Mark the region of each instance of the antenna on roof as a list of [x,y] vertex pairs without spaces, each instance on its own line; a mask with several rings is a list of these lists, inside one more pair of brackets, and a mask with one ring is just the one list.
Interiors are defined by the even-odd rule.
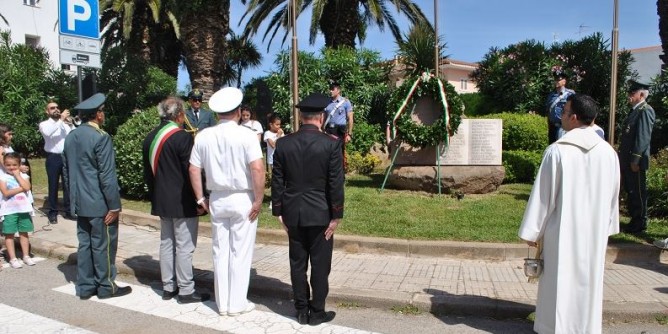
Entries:
[[578,35],[580,36],[588,30],[589,30],[590,26],[584,25],[585,24],[580,24],[578,27]]

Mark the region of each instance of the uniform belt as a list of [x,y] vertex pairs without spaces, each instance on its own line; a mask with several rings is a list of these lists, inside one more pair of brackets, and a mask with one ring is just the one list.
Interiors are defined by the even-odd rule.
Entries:
[[58,153],[48,152],[46,152],[46,155],[61,155],[62,153],[63,152]]
[[329,129],[330,128],[345,127],[347,126],[344,123],[343,125],[337,124],[330,124],[332,123],[328,124]]

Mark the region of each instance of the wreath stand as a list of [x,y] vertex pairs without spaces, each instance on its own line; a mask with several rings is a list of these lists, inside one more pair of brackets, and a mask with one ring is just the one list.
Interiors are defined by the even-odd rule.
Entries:
[[[394,142],[397,136],[397,122],[411,100],[417,88],[421,83],[425,83],[431,80],[437,80],[438,85],[439,87],[440,99],[443,106],[443,118],[445,129],[445,134],[443,137],[444,148],[447,150],[449,143],[448,129],[450,120],[444,85],[440,79],[431,74],[425,72],[413,84],[407,96],[395,114],[392,121],[392,129],[391,142]],[[399,140],[398,142],[390,164],[387,168],[384,179],[379,192],[383,192],[388,179],[403,141]],[[440,160],[440,145],[436,144],[436,156],[437,166],[436,177],[438,189],[438,194],[441,195]]]

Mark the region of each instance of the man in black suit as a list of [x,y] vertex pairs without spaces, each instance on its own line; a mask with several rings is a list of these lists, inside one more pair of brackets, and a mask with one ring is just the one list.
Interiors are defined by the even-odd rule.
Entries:
[[160,217],[161,226],[160,259],[161,276],[163,285],[162,300],[168,300],[178,295],[177,303],[190,303],[208,300],[210,295],[196,293],[193,277],[192,260],[197,241],[198,229],[198,214],[203,214],[205,210],[198,208],[188,172],[190,155],[194,140],[181,126],[185,118],[184,103],[180,98],[169,97],[157,105],[161,123],[147,135],[143,143],[143,156],[144,180],[148,187],[151,204],[151,214]]
[[[317,325],[334,319],[335,311],[325,311],[325,301],[329,291],[328,278],[331,268],[334,232],[343,217],[344,195],[344,178],[341,140],[321,132],[325,108],[330,102],[329,97],[321,94],[311,94],[298,104],[303,125],[298,132],[277,140],[274,158],[272,181],[272,215],[277,216],[288,234],[291,276],[297,319],[300,324]],[[311,287],[309,286],[306,273],[309,260],[311,265]],[[311,288],[313,293],[309,301]]]

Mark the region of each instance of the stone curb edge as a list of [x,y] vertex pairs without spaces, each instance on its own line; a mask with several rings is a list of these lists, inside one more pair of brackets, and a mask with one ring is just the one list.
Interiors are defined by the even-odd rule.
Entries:
[[[422,256],[465,259],[472,260],[495,261],[522,260],[529,254],[533,256],[526,245],[522,244],[446,241],[413,240],[336,234],[334,245],[335,249],[353,253],[373,253],[402,255],[408,257],[418,257]],[[664,252],[650,245],[626,244],[614,244],[607,247],[606,261],[610,263],[617,263],[640,262],[651,263],[668,262],[668,252]],[[123,209],[120,216],[120,223],[128,225],[150,226],[158,230],[160,229],[159,217],[132,210]],[[256,235],[256,243],[287,245],[287,236],[283,230],[263,229],[259,228]],[[208,237],[212,236],[210,224],[200,224],[198,235]],[[45,195],[35,195],[35,203],[41,207],[44,203]]]
[[[536,309],[532,301],[519,301],[501,300],[488,297],[466,295],[460,296],[432,294],[427,291],[415,294],[357,289],[331,288],[328,301],[343,307],[356,307],[384,309],[400,308],[410,304],[417,307],[420,312],[428,312],[439,315],[457,315],[487,317],[499,319],[524,319]],[[647,303],[620,303],[604,302],[604,322],[628,322],[633,321],[654,322],[659,315],[668,315],[667,306],[657,302]],[[159,265],[156,260],[139,258],[131,260],[118,256],[116,263],[118,273],[159,281],[160,277]],[[252,295],[290,300],[292,293],[290,286],[273,278],[262,277],[252,274],[248,293]],[[36,238],[30,241],[34,252],[51,258],[56,258],[66,263],[75,264],[77,260],[76,249]],[[198,286],[213,290],[213,281],[206,271],[195,269],[195,280]]]

